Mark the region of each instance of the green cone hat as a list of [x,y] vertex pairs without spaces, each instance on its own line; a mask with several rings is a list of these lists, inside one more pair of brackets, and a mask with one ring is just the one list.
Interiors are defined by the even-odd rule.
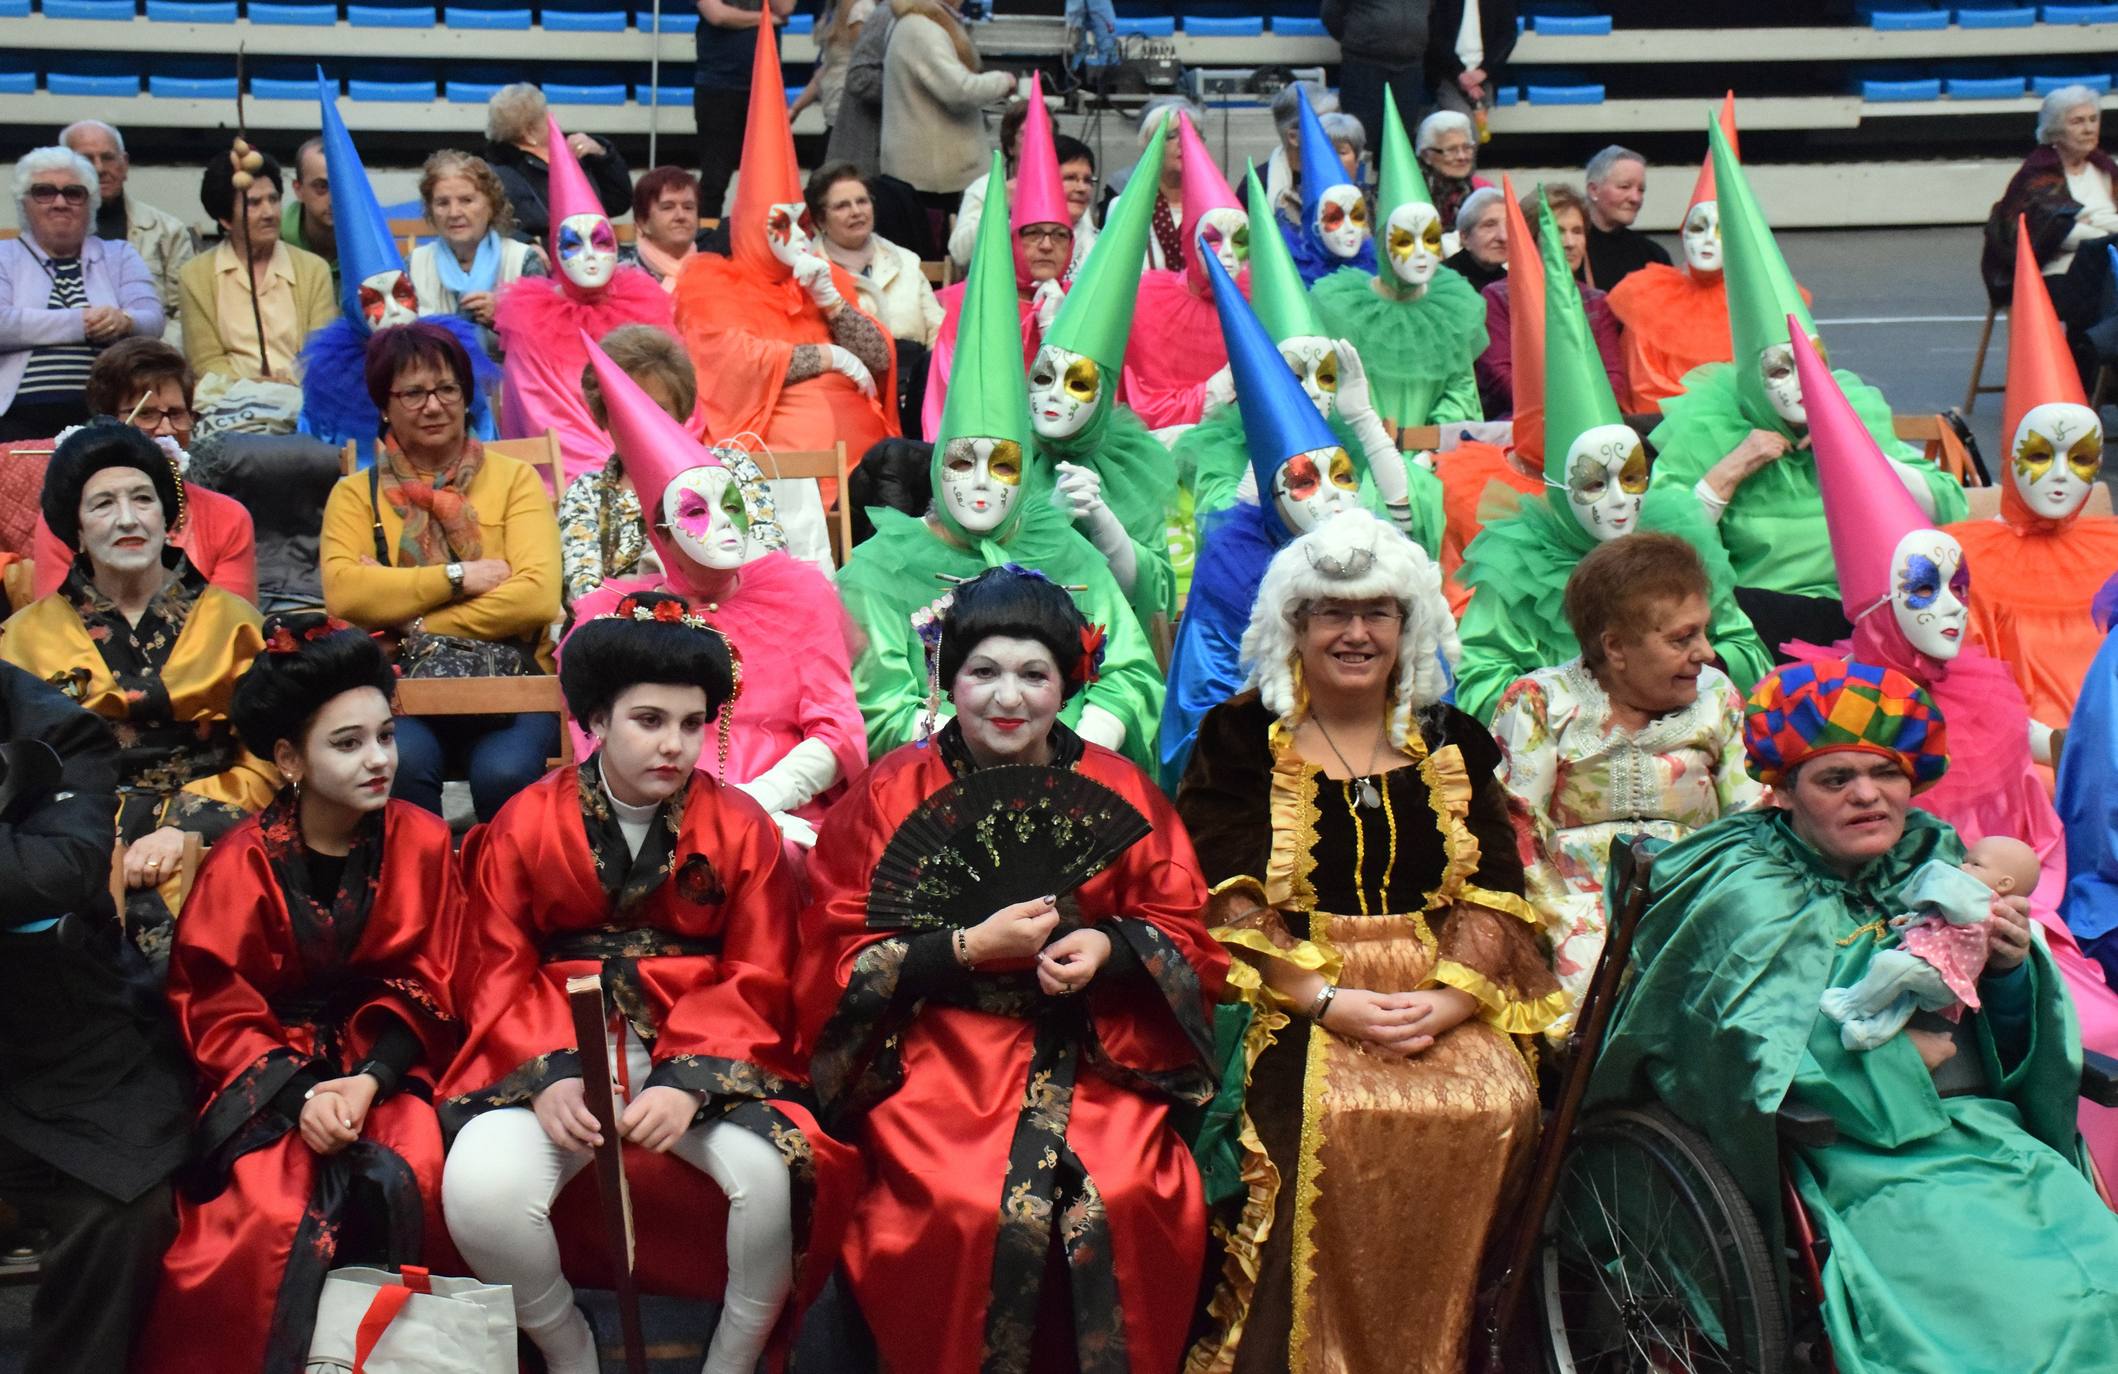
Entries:
[[[1151,226],[1158,182],[1155,176],[1132,176],[1111,209],[1102,230],[1076,273],[1043,342],[1088,357],[1096,362],[1106,377],[1106,392],[1115,390],[1132,324]],[[1164,142],[1173,121],[1162,121],[1138,163],[1144,169],[1160,168]]]
[[1708,118],[1708,129],[1724,247],[1724,271],[1731,328],[1732,352],[1740,394],[1764,415],[1772,414],[1756,361],[1767,347],[1788,344],[1787,317],[1794,316],[1813,339],[1817,328],[1747,181],[1739,161],[1716,119]]
[[1434,204],[1406,133],[1390,85],[1384,87],[1384,115],[1380,132],[1381,166],[1376,198],[1376,219],[1385,223],[1395,210],[1408,203]]
[[1006,173],[1001,154],[996,150],[993,159],[987,213],[982,216],[968,273],[956,345],[935,444],[936,457],[951,439],[984,437],[1010,440],[1026,448],[1029,440],[1026,379],[1022,359],[1021,317],[1017,301],[1010,225],[1006,209]]
[[1328,337],[1281,233],[1253,163],[1246,173],[1247,212],[1251,226],[1250,303],[1257,318],[1276,344],[1300,337]]
[[1588,322],[1582,298],[1565,258],[1562,242],[1547,203],[1540,192],[1539,235],[1545,282],[1545,473],[1548,484],[1565,487],[1568,450],[1581,435],[1600,426],[1623,423],[1623,417],[1612,390]]

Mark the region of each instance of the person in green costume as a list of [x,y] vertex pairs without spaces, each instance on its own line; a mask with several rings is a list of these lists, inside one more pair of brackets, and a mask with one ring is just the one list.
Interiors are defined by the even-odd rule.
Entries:
[[1401,123],[1392,91],[1386,86],[1377,213],[1382,216],[1382,268],[1373,274],[1346,266],[1315,283],[1310,294],[1327,330],[1354,343],[1368,372],[1377,410],[1386,422],[1398,428],[1484,419],[1472,363],[1487,347],[1485,301],[1463,276],[1441,266],[1444,229]]
[[[914,616],[925,620],[954,584],[1008,563],[1035,570],[1071,591],[1085,618],[1106,632],[1106,655],[1100,677],[1070,699],[1059,717],[1080,735],[1151,768],[1164,684],[1145,635],[1102,556],[1045,495],[1051,481],[1029,445],[1028,411],[1006,206],[988,203],[968,281],[957,362],[936,435],[931,470],[934,505],[923,519],[879,507],[868,510],[875,534],[857,546],[836,580],[841,599],[864,639],[851,670],[873,757],[925,736],[937,720],[937,703],[923,690],[925,651]],[[991,186],[1005,187],[1004,166],[995,152]]]
[[[1440,481],[1425,467],[1405,461],[1375,410],[1372,385],[1358,350],[1347,340],[1334,340],[1326,331],[1283,239],[1264,233],[1253,237],[1249,303],[1306,393],[1361,472],[1361,502],[1374,513],[1386,516],[1432,556],[1438,549],[1443,522]],[[1259,497],[1244,481],[1255,470],[1238,408],[1234,405],[1232,372],[1225,368],[1208,385],[1208,410],[1204,420],[1180,437],[1172,451],[1179,470],[1192,476],[1195,520],[1202,537],[1209,517],[1241,501],[1254,503]],[[1246,191],[1252,223],[1270,223],[1271,208],[1253,166],[1246,176]]]
[[[1115,392],[1122,369],[1154,207],[1155,181],[1144,177],[1128,182],[1061,304],[1028,371],[1029,419],[1038,456],[1053,467],[1057,494],[1076,527],[1102,555],[1149,636],[1166,635],[1176,610],[1176,583],[1166,529],[1177,496],[1176,467],[1168,451],[1129,407],[1115,402]],[[1158,166],[1168,121],[1152,136],[1141,165]]]
[[[2082,1055],[2072,1009],[2047,949],[2031,937],[2025,900],[1997,897],[1988,920],[1989,950],[1977,1011],[1860,1052],[1843,1047],[1839,1026],[1818,1009],[1824,990],[1852,985],[1899,936],[1887,928],[1906,882],[1930,859],[1958,865],[1965,853],[1953,830],[1910,804],[1914,792],[1946,770],[1945,726],[1925,691],[1896,672],[1844,659],[1785,667],[1758,685],[1747,708],[1746,745],[1751,773],[1772,787],[1776,806],[1727,818],[1660,852],[1633,949],[1633,970],[1590,1084],[1590,1105],[1656,1098],[1708,1137],[1775,1243],[1782,1231],[1777,1158],[1831,1254],[1823,1270],[1823,1320],[1841,1374],[1947,1370],[1954,1374],[2081,1374],[2109,1369],[2118,1343],[2118,1223],[2086,1176],[2075,1121]],[[1789,1105],[1828,1112],[1838,1132],[1829,1145],[1778,1145],[1774,1115]]]
[[[1717,119],[1708,119],[1708,129],[1721,219],[1733,362],[1709,364],[1687,374],[1683,393],[1663,401],[1663,419],[1649,437],[1657,452],[1653,487],[1693,492],[1716,527],[1735,571],[1742,602],[1769,647],[1797,638],[1833,643],[1851,632],[1838,607],[1839,585],[1826,528],[1787,322],[1791,314],[1824,353],[1813,319]],[[1889,405],[1877,390],[1842,369],[1834,374],[1862,422],[1934,524],[1962,519],[1968,504],[1960,485],[1895,437]]]
[[1770,668],[1772,660],[1734,599],[1734,579],[1727,557],[1689,492],[1652,488],[1646,455],[1637,434],[1624,423],[1592,338],[1578,287],[1566,267],[1560,237],[1547,205],[1540,212],[1540,249],[1545,268],[1545,492],[1522,497],[1512,512],[1488,518],[1466,552],[1459,579],[1473,590],[1460,627],[1463,651],[1454,694],[1457,708],[1488,724],[1508,686],[1524,675],[1571,660],[1581,652],[1563,610],[1563,589],[1576,564],[1599,542],[1645,529],[1677,534],[1698,548],[1710,582],[1708,638],[1731,680],[1744,692]]

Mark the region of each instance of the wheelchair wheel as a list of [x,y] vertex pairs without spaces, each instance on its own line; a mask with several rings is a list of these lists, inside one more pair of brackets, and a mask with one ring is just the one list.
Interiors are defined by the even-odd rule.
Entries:
[[1658,1106],[1599,1111],[1577,1129],[1545,1221],[1535,1273],[1550,1374],[1779,1374],[1787,1367],[1789,1320],[1777,1261],[1738,1185],[1703,1138]]

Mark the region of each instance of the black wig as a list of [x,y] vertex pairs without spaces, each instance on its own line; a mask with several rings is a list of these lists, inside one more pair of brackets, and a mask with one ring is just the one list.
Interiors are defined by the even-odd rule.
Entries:
[[81,427],[56,448],[47,465],[40,500],[42,514],[49,529],[67,548],[78,550],[80,534],[79,508],[85,484],[98,472],[115,467],[132,467],[151,477],[164,512],[165,533],[173,533],[180,523],[181,501],[178,476],[170,456],[152,439],[131,425],[105,419]]
[[692,613],[688,601],[671,593],[642,591],[626,595],[610,613],[582,621],[565,641],[560,658],[560,684],[570,716],[585,727],[593,716],[610,710],[618,696],[630,687],[644,683],[699,687],[705,690],[708,714],[716,714],[734,697],[739,685],[739,667],[721,633],[684,622]]
[[324,706],[343,692],[372,687],[387,700],[393,699],[397,679],[380,646],[365,632],[310,610],[269,616],[263,626],[265,646],[235,685],[229,707],[229,718],[247,750],[267,760],[282,738],[300,748],[304,732]]
[[1033,640],[1047,647],[1063,677],[1065,699],[1094,679],[1100,651],[1093,647],[1093,632],[1069,592],[1040,574],[1012,564],[990,569],[953,589],[951,606],[942,617],[942,634],[937,661],[939,685],[946,693],[969,655],[981,641],[993,636]]

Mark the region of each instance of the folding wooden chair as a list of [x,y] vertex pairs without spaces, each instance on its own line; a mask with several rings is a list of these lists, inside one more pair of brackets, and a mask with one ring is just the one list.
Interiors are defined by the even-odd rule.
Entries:
[[564,700],[555,674],[517,677],[479,678],[404,678],[397,685],[397,704],[402,715],[422,717],[541,713],[557,715],[560,726],[560,753],[551,765],[561,766],[574,762]]
[[1921,445],[1925,456],[1966,488],[1984,485],[1984,479],[1972,462],[1969,453],[1954,429],[1942,415],[1893,415],[1893,431],[1900,440]]
[[[485,452],[515,459],[536,468],[550,487],[556,501],[557,495],[563,493],[565,484],[563,457],[555,431],[548,429],[540,436],[518,439],[485,441]],[[358,450],[355,442],[349,441],[341,449],[341,474],[349,477],[356,471],[358,464]]]
[[2005,307],[1990,301],[1981,329],[1962,409],[1966,416],[1974,412],[1976,400],[1980,395],[2005,392],[2005,384],[1984,384],[1983,373],[1997,319]]
[[[760,451],[752,456],[768,480],[795,479],[814,479],[825,492],[834,565],[842,567],[853,546],[850,504],[847,495],[849,465],[845,441],[839,440],[832,449],[808,451]],[[826,481],[836,484],[828,490],[820,485]]]

